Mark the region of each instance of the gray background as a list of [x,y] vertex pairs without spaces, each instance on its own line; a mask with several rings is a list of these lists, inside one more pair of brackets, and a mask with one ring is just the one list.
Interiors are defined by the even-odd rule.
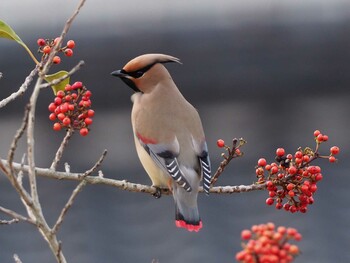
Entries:
[[[298,146],[313,146],[312,132],[317,128],[329,135],[330,141],[322,147],[324,154],[333,144],[341,147],[340,162],[334,166],[326,161],[318,162],[323,168],[324,179],[307,214],[291,214],[265,206],[266,192],[255,192],[243,194],[200,196],[198,201],[204,228],[197,234],[175,228],[173,199],[165,196],[159,200],[144,194],[126,192],[106,186],[87,186],[78,197],[67,217],[59,234],[68,262],[150,262],[156,258],[161,263],[190,262],[234,262],[234,254],[240,250],[240,231],[252,225],[272,221],[277,224],[296,227],[305,237],[299,244],[302,254],[295,262],[349,262],[349,230],[350,224],[348,184],[349,158],[349,119],[350,1],[190,1],[159,1],[88,1],[67,36],[76,40],[77,48],[72,59],[63,58],[63,63],[52,70],[68,69],[83,58],[87,65],[71,79],[83,81],[93,93],[93,107],[96,113],[89,137],[74,136],[63,158],[71,164],[73,171],[82,171],[90,168],[106,147],[109,152],[102,169],[106,177],[148,184],[149,180],[138,161],[133,143],[130,120],[131,103],[129,98],[132,93],[121,81],[110,76],[110,72],[120,68],[133,57],[144,53],[157,52],[169,54],[180,58],[184,65],[168,64],[168,68],[185,97],[198,108],[203,121],[214,169],[220,161],[220,151],[216,146],[216,139],[222,138],[229,142],[234,137],[243,137],[249,142],[244,148],[245,158],[235,160],[218,182],[223,185],[251,184],[255,179],[254,170],[256,160],[263,156],[272,162],[275,149],[280,146],[293,153]],[[0,17],[11,25],[32,50],[36,50],[36,39],[40,37],[55,37],[60,34],[64,23],[76,6],[76,1],[25,1],[1,0],[0,5]],[[13,262],[12,253],[18,253],[24,263],[35,262],[55,262],[46,244],[33,226],[21,223],[10,226],[0,226],[0,262]],[[10,41],[0,39],[0,71],[5,75],[0,81],[2,99],[18,88],[34,65],[22,47]],[[44,90],[39,97],[36,136],[37,165],[44,168],[50,165],[63,134],[52,131],[46,107],[53,98],[51,90]],[[76,183],[38,178],[39,190],[44,213],[52,225]],[[0,111],[0,155],[5,157],[14,133],[20,124],[24,107],[30,92]],[[0,175],[0,205],[25,213],[16,194],[4,177]],[[20,160],[25,149],[24,139],[17,150],[16,161]]]

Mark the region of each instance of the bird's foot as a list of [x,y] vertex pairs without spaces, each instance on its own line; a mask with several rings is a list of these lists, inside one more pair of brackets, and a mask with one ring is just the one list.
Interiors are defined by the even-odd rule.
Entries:
[[156,189],[156,192],[153,194],[152,194],[154,198],[159,199],[161,196],[161,188],[156,186],[152,186]]

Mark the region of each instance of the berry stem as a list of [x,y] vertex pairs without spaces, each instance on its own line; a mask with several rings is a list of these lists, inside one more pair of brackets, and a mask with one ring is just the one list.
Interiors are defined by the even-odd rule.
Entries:
[[236,138],[234,138],[232,142],[232,147],[230,148],[229,146],[225,146],[226,151],[227,149],[228,156],[223,153],[222,152],[222,156],[224,159],[220,164],[217,170],[213,176],[211,180],[211,186],[215,186],[214,185],[217,181],[219,177],[225,169],[232,159],[242,156],[242,154],[243,153],[239,154],[235,151],[238,149],[246,143],[246,141],[242,138],[239,139],[239,140]]

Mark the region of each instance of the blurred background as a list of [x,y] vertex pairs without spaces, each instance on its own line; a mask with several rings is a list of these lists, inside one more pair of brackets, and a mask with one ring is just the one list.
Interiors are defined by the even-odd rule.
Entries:
[[[221,150],[216,147],[216,139],[221,138],[228,142],[235,137],[243,137],[249,142],[243,149],[244,157],[233,162],[218,181],[220,185],[250,184],[255,181],[254,166],[261,156],[273,161],[275,149],[280,146],[293,153],[299,146],[314,146],[313,131],[319,129],[330,137],[330,141],[321,146],[322,152],[327,155],[330,147],[337,144],[341,149],[338,163],[317,162],[322,166],[324,177],[315,196],[315,204],[309,207],[307,214],[290,214],[264,205],[268,194],[264,191],[240,194],[200,196],[198,202],[204,228],[198,233],[190,233],[174,226],[174,205],[171,197],[165,196],[158,200],[145,194],[127,192],[107,186],[87,186],[78,197],[66,218],[59,234],[68,262],[102,263],[121,262],[150,262],[155,258],[161,263],[194,262],[235,262],[234,256],[240,249],[240,231],[254,224],[270,222],[297,228],[305,237],[299,244],[302,253],[295,262],[350,262],[349,163],[349,148],[350,76],[349,71],[350,51],[350,2],[346,0],[281,1],[277,0],[220,1],[108,1],[87,1],[65,39],[74,39],[77,45],[72,58],[63,57],[61,65],[52,67],[52,72],[62,69],[68,70],[82,59],[87,64],[71,79],[83,81],[93,94],[93,108],[96,114],[88,137],[74,136],[65,152],[62,163],[69,162],[73,171],[85,171],[93,165],[105,148],[109,151],[102,168],[105,177],[146,184],[150,183],[138,160],[134,146],[130,121],[132,91],[118,79],[109,74],[140,54],[155,52],[170,54],[181,59],[184,65],[170,64],[166,65],[184,96],[199,110],[206,133],[214,171],[219,164]],[[36,39],[41,38],[56,38],[61,32],[64,24],[77,5],[79,1],[63,0],[29,1],[1,0],[0,5],[0,18],[8,23],[34,52],[37,48]],[[16,252],[24,262],[55,262],[49,248],[36,229],[24,222],[2,227],[0,231],[0,262],[13,262],[12,256]],[[0,85],[2,99],[17,90],[34,66],[24,49],[12,41],[0,38],[0,70],[3,74]],[[39,96],[35,134],[36,144],[36,162],[39,167],[49,167],[64,133],[53,132],[47,107],[53,98],[52,90],[46,89]],[[54,223],[76,183],[38,178],[38,186],[44,212],[50,224]],[[6,157],[13,135],[20,125],[24,108],[32,89],[32,85],[25,95],[0,111],[0,157]],[[25,214],[22,204],[4,176],[0,176],[0,205]],[[20,161],[26,148],[24,138],[16,153],[15,161]]]

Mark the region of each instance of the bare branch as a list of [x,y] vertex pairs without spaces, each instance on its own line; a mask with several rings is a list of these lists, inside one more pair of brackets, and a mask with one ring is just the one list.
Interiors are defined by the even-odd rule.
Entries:
[[63,152],[68,143],[69,139],[70,139],[74,132],[74,130],[72,129],[68,129],[64,138],[59,148],[56,153],[55,157],[49,169],[56,170],[58,164],[61,158],[62,158]]
[[41,83],[40,88],[46,88],[59,83],[65,79],[69,77],[79,70],[81,69],[81,67],[85,65],[85,63],[84,61],[80,61],[77,65],[72,68],[67,74],[63,76],[48,83],[42,84]]
[[93,172],[97,170],[97,169],[102,163],[107,154],[107,150],[105,149],[102,154],[98,161],[95,164],[91,169],[86,171],[83,176],[84,177],[91,175]]
[[82,180],[78,185],[73,191],[69,199],[64,207],[61,212],[59,216],[57,221],[51,230],[52,234],[56,234],[59,228],[63,222],[64,218],[68,211],[71,207],[72,206],[74,201],[78,194],[86,184],[88,182],[86,182],[83,177]]
[[13,171],[12,164],[14,156],[15,151],[17,147],[17,143],[24,133],[25,130],[27,126],[28,117],[29,113],[29,105],[27,105],[24,115],[21,127],[18,129],[12,142],[10,148],[8,155],[8,161],[10,168],[11,172]]
[[19,89],[19,90],[11,94],[11,95],[4,99],[0,101],[0,108],[4,107],[5,106],[10,102],[14,100],[18,97],[24,94],[25,92],[28,88],[30,84],[33,80],[34,76],[38,73],[38,66],[36,66],[26,78],[24,82]]
[[[97,184],[110,186],[118,188],[124,190],[132,192],[137,192],[153,194],[158,190],[152,186],[133,183],[126,180],[119,180],[111,179],[100,176],[88,176],[84,177],[84,173],[70,173],[54,171],[49,169],[41,168],[36,168],[36,174],[39,176],[47,177],[47,178],[63,180],[80,181],[85,180],[89,184]],[[251,191],[258,190],[262,190],[266,188],[265,184],[250,184],[252,185],[229,186],[219,186],[210,188],[210,193],[219,194],[226,194],[246,192]],[[164,195],[170,195],[171,191],[167,188],[163,188],[160,192]],[[13,162],[13,166],[15,170],[20,169],[21,165]],[[202,186],[198,189],[200,193],[204,192]],[[28,170],[28,166],[24,166],[22,170],[26,171]]]
[[32,224],[36,225],[35,224],[35,222],[31,219],[21,215],[16,212],[13,211],[9,209],[5,208],[1,206],[0,207],[0,211],[3,212],[3,213],[8,215],[13,218],[16,222],[22,221]]
[[18,223],[19,221],[19,220],[15,218],[16,219],[6,220],[0,220],[0,225],[10,225],[14,223]]

